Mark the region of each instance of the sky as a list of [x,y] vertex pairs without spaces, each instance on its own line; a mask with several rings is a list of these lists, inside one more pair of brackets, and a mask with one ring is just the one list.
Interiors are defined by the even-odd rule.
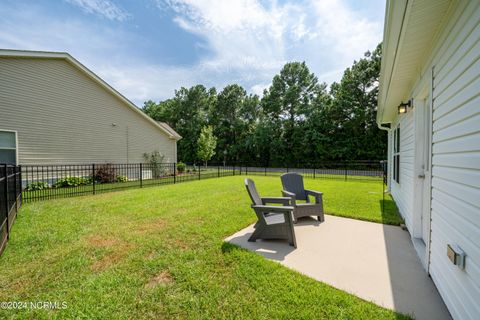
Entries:
[[202,84],[208,88],[214,86],[219,91],[228,84],[239,83],[250,93],[260,94],[269,86],[274,75],[279,73],[284,63],[292,61],[305,61],[321,82],[331,83],[340,80],[344,69],[363,56],[366,51],[373,50],[382,39],[385,0],[160,0],[0,0],[0,49],[14,49],[68,52],[138,106],[148,99],[159,101],[173,97],[176,89]]

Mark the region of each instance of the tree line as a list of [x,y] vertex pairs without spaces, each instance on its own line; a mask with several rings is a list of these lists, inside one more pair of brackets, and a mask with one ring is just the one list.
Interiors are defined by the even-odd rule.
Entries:
[[212,160],[220,162],[253,163],[261,165],[284,165],[309,164],[330,161],[379,160],[385,158],[387,146],[386,132],[379,130],[375,122],[381,57],[381,44],[374,51],[365,53],[363,57],[345,70],[340,81],[332,83],[329,89],[326,83],[319,83],[317,78],[308,68],[305,62],[290,62],[284,65],[279,74],[275,75],[270,86],[264,90],[263,97],[247,93],[243,87],[237,84],[228,85],[219,92],[214,88],[207,89],[203,84],[176,90],[174,97],[160,102],[146,101],[142,110],[155,120],[167,123],[183,137],[178,143],[178,160],[185,162],[196,162],[200,160],[199,154],[205,154],[205,150],[199,150],[199,139],[203,132],[209,131],[216,143],[208,142],[213,148]]

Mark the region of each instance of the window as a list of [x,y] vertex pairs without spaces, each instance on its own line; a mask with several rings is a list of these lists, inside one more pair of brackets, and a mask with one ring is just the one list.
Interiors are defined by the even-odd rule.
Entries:
[[0,131],[0,163],[16,164],[17,160],[16,151],[16,132],[10,131]]
[[393,133],[393,178],[398,184],[400,181],[399,177],[400,165],[400,126],[397,126]]

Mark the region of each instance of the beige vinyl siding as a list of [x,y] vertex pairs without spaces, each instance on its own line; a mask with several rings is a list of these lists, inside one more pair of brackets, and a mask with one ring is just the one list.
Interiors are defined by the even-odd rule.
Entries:
[[[432,182],[431,225],[430,269],[432,278],[450,311],[455,319],[480,319],[480,141],[480,2],[472,1],[467,6],[459,7],[457,14],[458,18],[445,30],[445,39],[435,54],[433,88]],[[467,253],[466,270],[461,270],[450,262],[446,255],[447,244],[457,244]]]
[[116,96],[64,59],[20,58],[0,58],[0,129],[13,130],[18,131],[18,152],[20,164],[77,163],[107,162],[124,163],[142,162],[142,153],[157,150],[165,155],[165,161],[176,161],[175,142],[148,120],[133,110]]
[[[406,226],[410,229],[412,228],[413,211],[413,190],[414,154],[414,139],[415,135],[414,128],[414,121],[413,112],[409,112],[398,117],[397,122],[392,128],[394,130],[399,122],[400,126],[400,173],[399,171],[400,184],[393,180],[393,176],[391,173],[391,191],[400,212],[405,221]],[[390,144],[393,145],[393,134],[391,134]],[[393,161],[391,161],[390,171],[393,172]],[[393,148],[390,148],[391,152],[393,152]]]

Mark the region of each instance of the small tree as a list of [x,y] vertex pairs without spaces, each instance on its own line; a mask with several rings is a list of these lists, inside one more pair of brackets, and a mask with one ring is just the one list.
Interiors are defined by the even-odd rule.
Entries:
[[164,155],[163,155],[158,151],[154,151],[151,153],[145,153],[144,152],[143,157],[146,163],[149,164],[150,170],[151,168],[153,178],[156,179],[161,177],[165,175],[165,168],[163,165]]
[[204,161],[206,168],[208,162],[215,154],[215,150],[217,142],[217,138],[213,134],[213,128],[210,126],[206,126],[201,129],[200,135],[197,141],[198,147],[197,155],[200,159]]

